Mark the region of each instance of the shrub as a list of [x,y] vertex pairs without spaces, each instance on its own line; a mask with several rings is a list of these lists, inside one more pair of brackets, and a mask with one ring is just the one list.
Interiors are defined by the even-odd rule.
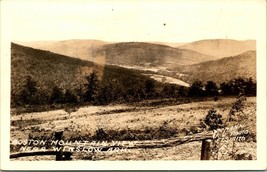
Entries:
[[206,125],[208,128],[208,130],[215,130],[219,128],[223,128],[224,126],[223,127],[222,115],[218,114],[214,108],[213,108],[209,110],[208,113],[204,119],[204,127],[202,123],[201,126],[203,129]]
[[[237,98],[237,99],[234,103],[228,115],[226,122],[228,122],[236,120],[241,120],[241,118],[243,118],[241,114],[244,114],[243,110],[244,108],[244,103],[246,99],[243,95],[242,92]],[[233,117],[236,116],[236,119]]]
[[92,138],[95,140],[108,140],[111,138],[109,136],[103,128],[98,128],[100,129],[97,129],[95,134]]

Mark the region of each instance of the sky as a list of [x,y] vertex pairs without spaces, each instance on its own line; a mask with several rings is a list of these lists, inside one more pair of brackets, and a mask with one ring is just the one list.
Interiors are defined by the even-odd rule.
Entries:
[[259,33],[259,29],[261,22],[260,18],[264,16],[265,4],[265,0],[178,0],[174,1],[168,0],[164,1],[154,0],[141,1],[137,0],[133,1],[96,1],[78,0],[74,1],[66,0],[39,0],[35,1],[31,0],[3,0],[1,6],[8,28],[8,33],[12,41],[33,41],[56,40],[79,39],[94,39],[112,42],[121,41],[146,41],[169,42],[189,42],[204,39],[235,39],[239,40],[256,39]]

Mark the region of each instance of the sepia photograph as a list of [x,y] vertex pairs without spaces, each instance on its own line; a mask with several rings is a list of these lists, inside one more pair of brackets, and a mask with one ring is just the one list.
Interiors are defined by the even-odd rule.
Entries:
[[[62,160],[66,166],[62,169],[75,169],[73,162],[87,164],[78,168],[91,169],[102,169],[99,165],[104,164],[103,169],[112,169],[121,164],[131,164],[128,169],[162,169],[162,165],[176,163],[172,168],[178,168],[184,164],[184,169],[195,169],[189,164],[196,163],[199,168],[209,169],[266,169],[266,22],[266,0],[234,1],[220,0],[215,2],[207,0],[199,1],[83,1],[15,1],[1,1],[1,19],[6,25],[1,28],[1,130],[1,151],[6,154],[1,155],[1,159],[5,159],[1,165],[1,169],[37,169],[21,164],[26,163],[41,163],[39,167]],[[221,166],[208,166],[209,163],[221,164]],[[99,163],[97,167],[88,164]],[[105,163],[113,163],[111,167]],[[231,162],[229,166],[223,165]]]

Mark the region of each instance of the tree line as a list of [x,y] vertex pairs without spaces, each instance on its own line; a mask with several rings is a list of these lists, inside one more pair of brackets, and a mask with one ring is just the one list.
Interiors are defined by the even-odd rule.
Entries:
[[190,97],[194,97],[213,96],[217,96],[221,95],[226,96],[235,96],[241,94],[241,93],[247,96],[256,96],[256,82],[254,82],[252,78],[243,78],[239,77],[229,81],[221,83],[218,87],[215,82],[211,81],[207,81],[205,85],[200,81],[196,81],[189,87],[188,94]]
[[219,85],[212,81],[207,81],[205,84],[198,80],[192,83],[189,87],[180,86],[173,84],[155,82],[155,80],[148,78],[135,84],[127,84],[113,78],[103,80],[99,80],[96,72],[92,72],[91,74],[85,77],[86,83],[78,88],[72,89],[63,89],[56,85],[53,86],[50,91],[39,89],[37,82],[32,77],[28,76],[25,81],[20,92],[16,94],[11,95],[11,105],[14,107],[18,106],[31,105],[73,104],[86,104],[103,105],[111,103],[124,103],[150,99],[168,98],[189,97],[209,97],[222,95],[227,96],[237,95],[241,93],[250,96],[256,96],[256,82],[254,82],[252,78],[238,78],[222,83]]

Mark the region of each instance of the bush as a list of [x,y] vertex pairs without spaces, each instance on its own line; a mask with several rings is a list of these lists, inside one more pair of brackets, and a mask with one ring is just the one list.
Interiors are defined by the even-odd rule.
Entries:
[[222,115],[218,114],[214,108],[213,108],[209,110],[208,113],[204,119],[204,121],[203,121],[205,125],[202,124],[201,127],[204,128],[204,126],[207,126],[208,128],[208,130],[215,130],[219,128],[223,128],[224,127],[223,124]]
[[107,134],[105,130],[102,128],[98,128],[100,129],[96,130],[96,132],[94,136],[92,138],[95,140],[99,140],[97,141],[102,140],[109,140],[110,139],[109,134]]
[[243,116],[241,115],[245,113],[243,111],[246,99],[243,94],[240,94],[237,98],[229,112],[228,117],[226,121],[226,122],[242,120],[245,116]]

